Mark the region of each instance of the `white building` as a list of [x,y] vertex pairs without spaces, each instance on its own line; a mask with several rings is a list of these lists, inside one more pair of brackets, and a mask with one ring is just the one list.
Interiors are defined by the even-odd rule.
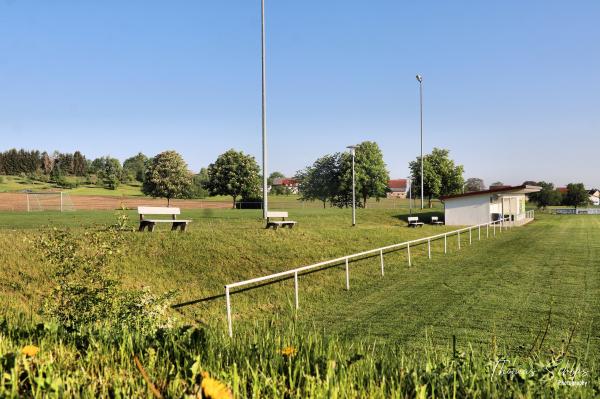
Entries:
[[508,217],[520,224],[528,222],[525,217],[526,194],[540,191],[542,187],[525,185],[519,186],[512,186],[493,188],[488,190],[476,192],[470,192],[462,194],[447,196],[440,198],[444,202],[445,210],[445,225],[474,225],[486,223],[497,220],[503,216]]

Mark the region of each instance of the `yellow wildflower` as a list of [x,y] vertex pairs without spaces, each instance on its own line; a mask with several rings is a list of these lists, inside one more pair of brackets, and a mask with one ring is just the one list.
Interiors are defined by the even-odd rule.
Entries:
[[27,356],[32,357],[33,357],[39,352],[39,348],[36,346],[32,345],[28,345],[22,348],[21,353]]
[[227,386],[223,383],[215,379],[211,378],[207,372],[201,372],[202,378],[201,386],[203,397],[209,399],[232,399],[233,397],[232,393]]
[[288,346],[288,347],[283,348],[280,353],[285,357],[294,357],[297,353],[297,349],[292,346]]

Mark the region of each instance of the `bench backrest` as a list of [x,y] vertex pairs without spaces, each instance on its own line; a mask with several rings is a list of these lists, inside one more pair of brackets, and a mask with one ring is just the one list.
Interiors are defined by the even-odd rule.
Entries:
[[438,221],[438,217],[436,216],[432,216],[431,219],[431,221]]
[[138,214],[143,215],[180,215],[180,208],[164,207],[157,207],[141,206],[137,208]]
[[280,211],[267,211],[267,218],[278,218],[276,217],[287,218],[288,216],[288,212]]
[[418,222],[418,217],[408,217],[408,219],[407,219],[409,223],[414,222]]

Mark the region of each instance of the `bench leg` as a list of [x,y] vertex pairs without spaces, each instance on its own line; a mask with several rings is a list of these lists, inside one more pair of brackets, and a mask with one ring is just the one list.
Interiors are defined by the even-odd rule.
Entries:
[[171,231],[176,231],[178,229],[179,225],[180,224],[176,222],[175,221],[172,225]]
[[149,223],[148,226],[148,230],[149,232],[153,232],[155,228],[156,224],[154,223]]
[[148,222],[142,221],[141,220],[140,225],[138,231],[141,232],[143,232],[148,225]]
[[187,229],[187,223],[181,223],[181,228],[179,229],[183,232],[185,232]]

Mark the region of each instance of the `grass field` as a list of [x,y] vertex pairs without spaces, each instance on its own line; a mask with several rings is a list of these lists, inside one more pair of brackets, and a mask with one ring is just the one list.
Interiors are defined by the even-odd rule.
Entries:
[[[232,295],[235,337],[231,342],[225,335],[224,284],[440,232],[451,227],[405,228],[406,210],[359,209],[357,228],[349,228],[350,210],[296,209],[292,217],[300,223],[293,230],[264,230],[259,211],[219,210],[197,210],[186,212],[194,221],[185,235],[162,230],[151,235],[125,232],[126,252],[114,263],[126,287],[146,286],[156,293],[177,289],[176,303],[194,302],[173,310],[180,323],[200,326],[206,335],[201,344],[179,342],[185,334],[158,344],[143,337],[123,337],[115,349],[99,348],[98,354],[45,369],[47,373],[63,373],[67,379],[73,366],[85,370],[78,381],[88,381],[92,397],[107,388],[89,381],[94,372],[115,381],[110,386],[123,394],[147,392],[147,385],[126,353],[138,352],[165,394],[180,396],[194,387],[193,378],[183,372],[200,358],[202,366],[242,396],[380,396],[496,397],[552,395],[562,397],[592,397],[599,393],[600,343],[600,217],[541,215],[535,223],[468,244],[468,237],[463,234],[460,251],[455,240],[449,240],[449,253],[444,256],[442,241],[433,245],[433,260],[427,260],[426,247],[412,248],[413,264],[408,268],[405,250],[385,255],[386,277],[380,277],[378,257],[351,263],[351,290],[346,292],[343,267],[336,267],[300,278],[300,311],[293,311],[293,281],[289,280]],[[0,304],[9,323],[0,333],[0,357],[36,340],[32,336],[47,346],[45,361],[56,354],[55,344],[70,356],[77,351],[77,344],[57,334],[21,333],[35,328],[38,308],[51,287],[50,270],[32,244],[41,232],[61,225],[76,232],[98,230],[115,221],[114,212],[77,212],[69,213],[0,213]],[[541,369],[558,360],[578,364],[574,379],[588,383],[584,388],[559,385],[559,379],[545,375],[491,379],[494,362],[504,358],[521,367]],[[298,350],[298,360],[272,359],[273,353],[290,344]],[[158,359],[147,352],[150,346],[169,357]],[[101,331],[94,336],[98,343],[108,340]],[[181,354],[181,345],[188,345],[189,353]],[[314,364],[321,364],[321,370],[315,374]],[[119,378],[119,369],[130,370]],[[169,367],[179,371],[169,375]]]

